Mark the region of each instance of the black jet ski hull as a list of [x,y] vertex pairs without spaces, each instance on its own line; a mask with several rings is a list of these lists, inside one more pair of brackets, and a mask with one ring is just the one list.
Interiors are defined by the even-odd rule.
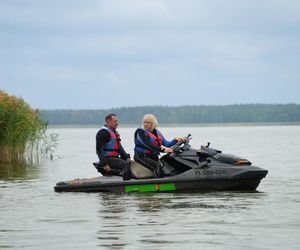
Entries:
[[[134,179],[126,181],[123,181],[121,177],[115,176],[108,177],[104,176],[86,179],[75,179],[70,181],[60,182],[54,187],[55,191],[60,192],[115,192],[119,193],[140,192],[179,192],[186,191],[190,192],[197,191],[222,190],[256,190],[262,178],[266,177],[267,170],[260,169],[253,171],[241,172],[241,173],[224,178],[217,178],[213,175],[212,178],[201,178],[201,173],[194,171],[194,178],[177,178],[181,176],[159,178],[161,179],[146,179],[140,180]],[[196,175],[200,178],[195,178]]]
[[83,184],[65,183],[58,183],[55,187],[55,191],[60,192],[113,192],[118,193],[141,192],[165,192],[188,191],[199,191],[222,190],[234,190],[247,191],[256,190],[259,184],[260,184],[260,180],[239,180],[232,181],[220,180],[218,181],[208,181],[176,182],[172,182],[163,184],[161,183],[136,184],[131,183],[120,185],[103,185],[95,183],[87,185]]

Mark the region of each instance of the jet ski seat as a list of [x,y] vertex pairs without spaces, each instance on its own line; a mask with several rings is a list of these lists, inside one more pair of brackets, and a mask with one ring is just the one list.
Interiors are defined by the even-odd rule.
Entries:
[[134,178],[138,179],[142,179],[153,178],[154,176],[154,172],[151,170],[145,167],[137,162],[135,162],[135,161],[131,163],[131,176]]
[[[134,162],[131,163],[130,171],[131,169],[131,177],[137,179],[143,179],[152,178],[154,177],[154,173],[153,171],[134,161]],[[112,168],[110,172],[106,172],[100,164],[99,162],[94,162],[93,164],[97,170],[99,172],[104,176],[113,176],[117,175],[118,176],[122,176],[120,169],[114,169]]]

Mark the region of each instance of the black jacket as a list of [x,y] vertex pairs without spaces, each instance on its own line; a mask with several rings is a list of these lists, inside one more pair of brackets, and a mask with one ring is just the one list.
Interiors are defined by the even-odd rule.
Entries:
[[[105,144],[111,140],[111,136],[109,132],[108,131],[104,129],[100,129],[97,134],[96,137],[96,152],[99,158],[100,164],[100,166],[105,166],[107,163],[106,157],[103,154],[103,150],[104,144]],[[131,157],[128,155],[122,146],[120,141],[119,153],[121,158],[125,160]]]

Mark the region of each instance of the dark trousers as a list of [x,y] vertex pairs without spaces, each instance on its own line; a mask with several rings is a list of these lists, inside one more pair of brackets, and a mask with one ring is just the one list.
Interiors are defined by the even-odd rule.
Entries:
[[130,163],[125,160],[122,159],[117,157],[109,157],[107,158],[106,158],[108,165],[113,169],[115,169],[120,171],[120,175],[124,177],[122,178],[125,180],[129,180],[131,176],[130,167]]
[[135,154],[134,156],[134,160],[147,168],[153,171],[154,171],[156,177],[159,178],[163,177],[163,175],[160,162],[158,158],[154,157],[150,157],[146,155],[140,154]]

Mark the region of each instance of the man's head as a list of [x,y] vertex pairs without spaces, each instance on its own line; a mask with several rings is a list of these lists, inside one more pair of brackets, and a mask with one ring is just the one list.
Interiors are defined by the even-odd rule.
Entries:
[[116,129],[118,126],[118,119],[116,114],[110,113],[112,114],[108,114],[105,119],[105,122],[107,126],[108,127],[112,129]]

